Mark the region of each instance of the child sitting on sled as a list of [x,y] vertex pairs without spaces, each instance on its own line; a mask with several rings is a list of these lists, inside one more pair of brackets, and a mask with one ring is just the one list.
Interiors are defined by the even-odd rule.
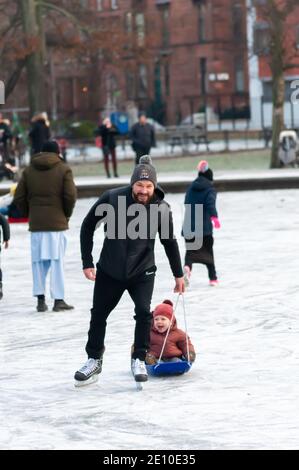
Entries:
[[[153,317],[150,335],[150,347],[145,360],[146,364],[153,365],[157,363],[160,357],[163,345],[169,328],[169,333],[164,347],[161,359],[164,362],[174,362],[183,361],[194,362],[196,357],[195,351],[190,339],[185,332],[178,328],[173,309],[173,303],[169,300],[164,300],[163,303],[158,305],[153,312]],[[187,346],[187,340],[188,342],[188,349]]]

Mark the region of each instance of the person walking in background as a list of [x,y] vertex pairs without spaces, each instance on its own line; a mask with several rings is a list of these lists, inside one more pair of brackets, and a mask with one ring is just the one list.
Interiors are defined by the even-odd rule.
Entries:
[[9,153],[9,148],[13,137],[10,125],[10,121],[8,119],[4,119],[2,113],[0,113],[0,149],[2,160],[2,164],[4,164],[9,161],[9,157],[10,157]]
[[113,167],[114,177],[118,177],[117,168],[116,144],[115,136],[119,133],[117,129],[111,122],[110,118],[107,117],[103,120],[103,124],[98,127],[95,134],[101,137],[102,149],[105,169],[107,177],[110,178],[111,176],[109,168],[109,157],[111,154],[112,165]]
[[[0,256],[1,254],[1,247],[2,243],[1,236],[1,230],[3,233],[3,241],[5,249],[7,249],[9,245],[10,233],[10,228],[8,223],[5,217],[0,213]],[[3,285],[2,281],[3,281],[2,277],[1,260],[1,256],[0,259],[0,301],[3,297]]]
[[48,116],[46,112],[41,112],[43,113],[39,113],[35,114],[31,120],[32,125],[29,132],[29,136],[31,144],[31,156],[42,151],[43,144],[48,141],[49,141],[51,133],[50,130],[50,123],[48,119]]
[[[92,207],[82,223],[81,232],[81,253],[83,265],[83,271],[86,278],[95,282],[90,325],[86,347],[88,358],[87,362],[75,373],[75,385],[80,386],[95,382],[101,372],[105,343],[106,325],[108,317],[118,304],[123,294],[127,290],[135,305],[135,317],[136,322],[132,360],[132,372],[137,382],[147,381],[147,373],[144,360],[149,346],[151,319],[150,307],[156,271],[154,251],[155,243],[155,238],[158,233],[166,253],[175,281],[175,292],[183,293],[184,289],[183,271],[177,241],[173,232],[172,214],[168,205],[164,200],[164,193],[157,185],[156,169],[152,166],[150,157],[144,156],[134,170],[131,179],[131,185],[106,191]],[[94,232],[104,218],[109,205],[111,218],[105,222],[106,236],[97,267],[97,272],[95,271],[92,254]],[[128,233],[129,227],[134,221],[129,213],[131,208],[138,212],[138,206],[144,217],[139,223],[143,227],[148,226],[144,237],[130,238]],[[110,236],[110,224],[126,231],[124,236]],[[156,223],[155,217],[149,217],[155,209],[159,210],[160,222]],[[126,210],[119,206],[121,197],[124,202]],[[166,224],[167,234],[164,238],[162,229]]]
[[132,147],[136,155],[135,162],[136,166],[138,164],[140,159],[142,155],[149,155],[151,148],[156,146],[155,133],[153,126],[147,122],[147,118],[145,113],[141,112],[139,115],[139,121],[132,126],[130,133],[130,137],[132,141]]
[[216,286],[218,283],[214,259],[213,246],[214,242],[213,235],[213,227],[219,229],[220,225],[216,208],[216,191],[213,184],[213,173],[209,166],[207,161],[204,160],[199,162],[197,169],[198,171],[198,176],[189,187],[186,192],[185,203],[191,205],[191,231],[196,234],[195,219],[195,212],[194,214],[195,205],[199,204],[203,206],[203,229],[201,234],[195,236],[198,237],[203,235],[201,248],[197,249],[191,249],[187,246],[196,240],[195,238],[187,240],[185,236],[186,248],[184,272],[185,284],[189,284],[193,263],[198,263],[205,264],[208,270],[209,282],[211,286]]
[[76,199],[76,189],[70,167],[64,163],[60,155],[60,150],[56,141],[49,141],[43,145],[42,152],[33,156],[30,166],[25,169],[18,184],[13,201],[25,216],[29,216],[29,229],[31,233],[31,251],[33,282],[33,295],[38,298],[37,311],[43,312],[48,309],[45,299],[45,287],[47,274],[50,268],[50,286],[51,296],[54,300],[53,311],[69,310],[75,308],[64,302],[64,275],[63,262],[66,246],[66,239],[65,232],[68,228],[68,221],[72,214]]

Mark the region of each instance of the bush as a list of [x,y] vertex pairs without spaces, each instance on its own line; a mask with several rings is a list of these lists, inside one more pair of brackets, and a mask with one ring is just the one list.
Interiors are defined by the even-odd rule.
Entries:
[[72,123],[69,127],[67,131],[68,136],[69,138],[80,139],[90,139],[94,138],[94,133],[97,127],[95,123],[90,121],[77,121],[79,122]]

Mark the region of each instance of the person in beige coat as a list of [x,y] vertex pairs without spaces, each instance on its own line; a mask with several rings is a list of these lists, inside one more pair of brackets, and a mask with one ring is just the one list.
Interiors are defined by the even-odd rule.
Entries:
[[56,141],[49,141],[44,144],[41,152],[33,156],[30,166],[25,169],[16,190],[14,202],[24,216],[29,216],[29,229],[31,233],[31,251],[33,282],[33,295],[38,298],[37,311],[42,312],[48,309],[45,299],[45,287],[47,274],[50,269],[50,286],[51,296],[54,300],[53,311],[69,310],[74,308],[64,301],[64,275],[63,262],[66,246],[66,239],[65,232],[68,228],[68,221],[72,214],[76,199],[76,189],[70,167],[60,158],[60,150]]

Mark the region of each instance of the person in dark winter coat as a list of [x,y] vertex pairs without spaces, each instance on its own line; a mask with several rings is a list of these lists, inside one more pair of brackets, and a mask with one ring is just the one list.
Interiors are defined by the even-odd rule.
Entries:
[[48,141],[49,141],[51,133],[50,132],[50,123],[48,119],[48,116],[46,112],[42,112],[35,115],[31,120],[32,126],[29,133],[29,136],[31,144],[31,156],[42,151],[43,144]]
[[155,147],[156,145],[155,136],[155,132],[153,126],[148,123],[147,120],[146,114],[142,112],[139,116],[139,122],[133,125],[130,132],[130,137],[132,141],[132,147],[136,155],[135,162],[136,166],[138,164],[140,159],[142,155],[150,154],[151,147]]
[[11,144],[13,137],[10,125],[10,121],[8,119],[4,119],[2,113],[0,113],[0,145],[2,160],[2,165],[7,162],[11,164],[9,157],[9,144]]
[[[216,286],[218,283],[214,260],[213,245],[214,241],[213,236],[213,227],[220,228],[220,223],[218,219],[218,214],[216,208],[216,191],[213,184],[213,171],[209,169],[208,162],[203,160],[198,163],[198,176],[188,188],[185,197],[185,204],[191,205],[191,231],[195,233],[195,237],[191,239],[185,237],[186,247],[184,274],[186,284],[188,284],[190,277],[193,263],[198,263],[205,264],[208,270],[208,274],[211,286]],[[198,234],[195,217],[195,205],[202,205],[203,211],[203,224],[201,233]],[[203,242],[201,248],[195,249],[189,246],[197,239]],[[187,235],[184,232],[185,226],[183,230],[183,235]]]
[[[3,238],[4,248],[7,249],[9,245],[10,235],[10,230],[9,225],[5,217],[0,213],[0,256],[1,254],[1,247],[2,243],[1,234],[1,228],[3,233]],[[3,289],[1,263],[1,257],[0,260],[0,300],[2,299],[3,295]]]
[[114,177],[118,177],[117,168],[116,147],[116,143],[115,136],[119,133],[117,129],[111,122],[110,118],[105,118],[102,125],[98,127],[96,131],[96,135],[101,137],[102,143],[102,147],[104,162],[105,169],[107,177],[110,178],[111,176],[109,168],[109,155],[111,155]]
[[[150,345],[145,362],[150,365],[156,364],[161,355],[161,361],[174,362],[185,360],[192,362],[195,362],[196,355],[194,347],[186,333],[177,327],[177,323],[173,309],[173,303],[169,300],[165,300],[155,308],[153,312],[153,317],[150,335]],[[166,335],[168,335],[166,342],[165,341]]]
[[[150,157],[144,155],[132,173],[131,185],[106,191],[93,206],[83,221],[81,229],[81,250],[84,273],[87,279],[95,282],[91,319],[86,348],[88,360],[84,366],[75,373],[76,386],[88,384],[97,380],[102,368],[106,322],[109,315],[119,302],[123,294],[127,290],[135,305],[135,317],[136,322],[132,363],[132,371],[136,381],[147,381],[147,373],[144,361],[149,345],[151,318],[150,305],[153,291],[156,268],[154,252],[155,240],[157,233],[166,252],[175,281],[175,292],[184,292],[183,274],[177,241],[173,232],[172,214],[169,206],[164,200],[164,193],[157,185],[156,169],[152,166]],[[105,238],[99,261],[95,272],[92,254],[94,231],[101,221],[105,223]],[[136,212],[140,213],[136,220]],[[140,232],[135,232],[138,226]],[[152,214],[156,211],[157,217]]]
[[25,169],[18,184],[13,201],[25,217],[29,215],[29,229],[31,233],[31,250],[33,281],[33,295],[38,298],[37,311],[45,312],[48,308],[45,302],[45,286],[47,274],[50,268],[51,276],[51,296],[54,300],[53,311],[68,310],[74,308],[64,302],[64,285],[63,262],[66,246],[66,239],[65,232],[68,228],[68,221],[72,214],[76,199],[76,189],[70,167],[60,157],[60,150],[56,141],[49,141],[44,144],[42,152],[33,156],[30,166]]

